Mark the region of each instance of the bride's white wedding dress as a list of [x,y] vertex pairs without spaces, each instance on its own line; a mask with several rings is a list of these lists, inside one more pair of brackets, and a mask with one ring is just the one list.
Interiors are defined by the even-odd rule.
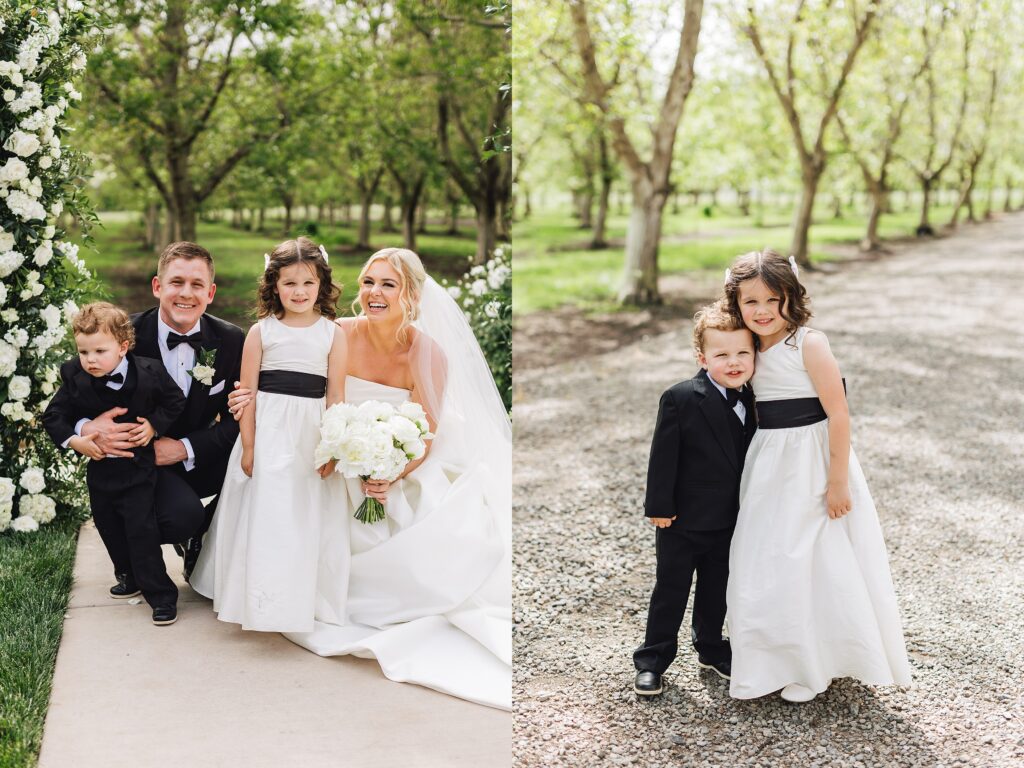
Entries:
[[[511,635],[510,508],[504,508],[506,467],[511,458],[503,441],[477,462],[461,437],[471,427],[457,408],[446,406],[430,451],[421,465],[389,489],[386,520],[366,525],[350,517],[363,499],[359,479],[348,480],[351,552],[346,624],[319,610],[312,632],[286,632],[286,638],[322,656],[349,654],[377,660],[388,679],[423,685],[470,701],[504,709],[511,708]],[[409,399],[409,391],[350,376],[346,378],[346,402],[357,404],[371,399],[398,405]]]

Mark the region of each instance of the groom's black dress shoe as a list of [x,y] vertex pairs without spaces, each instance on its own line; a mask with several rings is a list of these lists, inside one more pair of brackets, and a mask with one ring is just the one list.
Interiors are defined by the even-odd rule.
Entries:
[[152,623],[159,626],[172,624],[177,620],[176,606],[172,604],[168,605],[154,607],[152,613]]
[[194,569],[201,551],[202,545],[202,539],[199,535],[189,539],[182,545],[184,550],[183,557],[184,561],[183,568],[183,574],[186,581],[188,582]]
[[698,667],[705,669],[709,669],[713,671],[721,677],[727,680],[731,680],[731,660],[715,661],[708,660],[698,655]]
[[115,574],[118,583],[109,589],[109,594],[116,599],[123,599],[133,597],[141,594],[141,590],[137,586],[128,574]]
[[637,695],[644,696],[653,696],[661,694],[663,689],[662,682],[662,675],[651,671],[642,670],[637,673],[634,684],[634,690]]

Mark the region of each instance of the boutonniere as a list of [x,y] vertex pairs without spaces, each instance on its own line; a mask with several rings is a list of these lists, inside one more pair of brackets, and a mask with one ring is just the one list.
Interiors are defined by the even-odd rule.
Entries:
[[196,355],[196,362],[193,368],[186,372],[196,381],[206,386],[211,386],[213,382],[213,378],[215,374],[215,367],[216,349],[208,349],[200,348]]

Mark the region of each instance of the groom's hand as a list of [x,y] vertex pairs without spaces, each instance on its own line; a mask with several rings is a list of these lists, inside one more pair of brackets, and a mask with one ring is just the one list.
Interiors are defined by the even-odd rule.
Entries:
[[647,519],[658,528],[664,528],[668,527],[675,521],[677,516],[674,516],[670,518],[651,517]]
[[187,460],[188,454],[183,443],[179,440],[171,438],[163,437],[153,442],[156,464],[158,466],[165,466],[175,464]]
[[138,426],[131,423],[117,423],[113,419],[126,413],[128,409],[116,407],[102,413],[82,426],[81,434],[83,438],[95,435],[94,444],[106,455],[130,458],[134,457],[131,449],[135,447],[128,434]]

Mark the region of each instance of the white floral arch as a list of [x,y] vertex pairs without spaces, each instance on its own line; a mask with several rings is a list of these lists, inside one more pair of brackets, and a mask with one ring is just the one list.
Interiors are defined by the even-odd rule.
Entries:
[[86,66],[84,40],[96,29],[97,19],[79,2],[9,0],[0,6],[0,416],[0,531],[32,532],[59,515],[79,515],[85,506],[79,464],[73,456],[54,447],[41,429],[40,416],[57,385],[59,364],[72,353],[67,328],[79,300],[88,288],[92,276],[78,257],[78,246],[64,241],[61,220],[69,215],[88,218],[90,214],[74,180],[80,177],[84,159],[61,144],[66,131],[65,115],[72,101],[82,98],[73,82]]

